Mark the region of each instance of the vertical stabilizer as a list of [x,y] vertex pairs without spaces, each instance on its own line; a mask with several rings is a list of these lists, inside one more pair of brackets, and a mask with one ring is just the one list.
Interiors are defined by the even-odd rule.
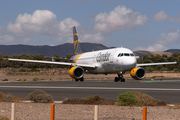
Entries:
[[82,53],[81,48],[79,42],[78,36],[75,26],[73,28],[73,34],[74,48],[74,54],[78,54]]

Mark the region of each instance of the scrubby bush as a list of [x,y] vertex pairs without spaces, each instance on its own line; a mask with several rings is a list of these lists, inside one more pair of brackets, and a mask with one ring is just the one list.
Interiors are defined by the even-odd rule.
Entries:
[[32,68],[28,71],[31,72],[38,72],[41,71],[36,69],[36,68]]
[[105,105],[109,104],[113,105],[114,103],[115,102],[105,100],[104,98],[100,97],[97,95],[96,96],[92,96],[86,97],[82,99],[81,98],[81,103],[84,104],[92,104],[97,105],[95,104],[100,105],[102,105],[100,104]]
[[0,120],[9,120],[9,118],[4,116],[0,116]]
[[180,109],[180,105],[178,104],[173,105],[175,106],[168,106],[169,109]]
[[24,69],[20,69],[19,72],[26,72],[28,71]]
[[5,95],[5,93],[4,95],[1,91],[0,94],[0,102],[2,102]]
[[10,94],[8,94],[4,96],[3,101],[6,102],[10,102],[14,100],[15,98],[16,97]]
[[38,81],[38,78],[33,78],[33,81]]
[[128,92],[121,94],[119,94],[118,99],[116,105],[121,106],[163,106],[168,105],[163,101],[155,100],[155,99],[148,95],[144,93],[131,91],[128,91]]
[[133,92],[129,92],[129,91],[123,94],[120,94],[117,101],[118,101],[117,104],[119,106],[130,106],[135,105],[138,101],[136,97],[135,97]]
[[3,101],[4,102],[20,102],[24,99],[23,98],[17,97],[10,94],[8,94],[4,96]]
[[30,93],[27,97],[27,99],[29,99],[34,102],[37,103],[50,103],[54,102],[54,101],[51,95],[46,93],[46,92],[39,90],[35,90],[34,92]]
[[163,101],[157,100],[150,96],[144,93],[138,92],[134,92],[134,94],[136,97],[137,99],[138,97],[138,100],[141,106],[165,106],[168,104]]
[[8,81],[8,79],[4,79],[1,81]]
[[69,99],[63,100],[63,104],[82,104],[97,105],[112,105],[116,104],[112,101],[108,101],[103,98],[102,98],[98,96],[91,96],[83,98],[81,100],[77,99]]
[[0,93],[0,102],[20,102],[24,99],[23,98],[12,96],[14,95],[8,94],[7,95],[1,92]]

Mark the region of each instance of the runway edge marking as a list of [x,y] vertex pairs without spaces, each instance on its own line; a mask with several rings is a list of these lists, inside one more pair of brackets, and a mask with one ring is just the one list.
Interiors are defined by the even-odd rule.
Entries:
[[47,86],[0,86],[0,88],[26,88],[24,89],[28,88],[31,89],[36,88],[36,89],[40,88],[44,89],[42,88],[51,89],[97,89],[102,90],[100,89],[104,90],[102,89],[113,90],[152,90],[167,91],[180,91],[180,89],[174,89],[160,88],[117,88],[103,87],[61,87]]

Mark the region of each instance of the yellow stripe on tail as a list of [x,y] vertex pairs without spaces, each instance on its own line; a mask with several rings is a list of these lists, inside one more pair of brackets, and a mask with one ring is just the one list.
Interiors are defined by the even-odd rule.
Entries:
[[81,54],[82,53],[81,48],[79,42],[78,35],[75,27],[73,27],[73,34],[74,48],[74,54]]

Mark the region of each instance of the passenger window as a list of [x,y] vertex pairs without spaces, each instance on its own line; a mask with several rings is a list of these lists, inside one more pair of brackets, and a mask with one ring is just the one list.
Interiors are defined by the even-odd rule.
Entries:
[[129,56],[129,53],[124,53],[124,56]]

